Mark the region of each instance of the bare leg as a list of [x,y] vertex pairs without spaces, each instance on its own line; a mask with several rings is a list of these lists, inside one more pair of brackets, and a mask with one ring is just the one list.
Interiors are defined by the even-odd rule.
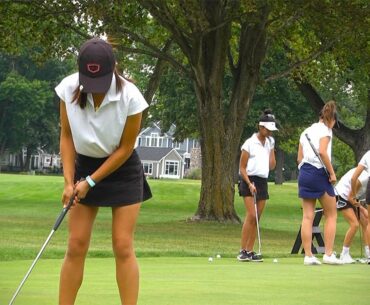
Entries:
[[[244,197],[244,202],[246,210],[246,216],[243,224],[241,238],[241,249],[245,249],[251,252],[253,249],[257,233],[256,220],[256,216],[253,197]],[[257,202],[258,216],[259,214],[259,220],[266,204],[266,200],[261,200]]]
[[356,216],[354,210],[351,208],[346,209],[342,210],[342,213],[344,217],[349,224],[349,227],[346,233],[343,244],[344,247],[350,247],[352,243],[354,237],[358,229],[359,225],[359,223]]
[[121,302],[122,305],[136,305],[137,303],[139,287],[139,270],[134,250],[133,244],[134,232],[137,218],[139,214],[140,204],[133,204],[133,205],[118,207],[112,209],[113,216],[112,231],[112,240],[116,263],[116,278],[120,294]]
[[331,197],[326,193],[320,198],[320,202],[324,210],[325,221],[324,234],[325,250],[325,254],[329,256],[333,253],[334,243],[336,231],[337,214],[336,201],[335,197]]
[[99,208],[86,206],[87,205],[78,204],[70,210],[69,215],[68,228],[69,226],[69,233],[68,246],[61,271],[59,293],[59,305],[73,305],[75,301],[78,291],[82,283],[85,258],[89,247],[92,228],[98,209]]
[[302,202],[303,214],[301,228],[301,234],[302,242],[306,257],[307,256],[312,256],[312,251],[311,247],[312,243],[312,227],[315,213],[315,209],[316,199],[303,199]]

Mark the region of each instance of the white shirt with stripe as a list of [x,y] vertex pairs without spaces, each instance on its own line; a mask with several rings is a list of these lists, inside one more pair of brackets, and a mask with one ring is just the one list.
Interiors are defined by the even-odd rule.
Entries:
[[332,142],[332,129],[328,128],[323,122],[319,122],[313,124],[309,127],[304,130],[300,137],[299,141],[302,147],[303,151],[303,158],[301,162],[298,166],[299,170],[303,163],[307,163],[312,165],[319,169],[323,167],[319,159],[314,152],[306,136],[306,133],[317,152],[319,152],[319,148],[320,140],[325,137],[330,137],[329,142],[327,148],[327,153],[329,157],[329,160],[331,160]]
[[367,173],[368,177],[370,177],[370,150],[366,152],[359,162],[359,165],[362,165],[365,169]]
[[[344,175],[342,177],[337,184],[335,188],[337,194],[346,200],[348,200],[348,194],[350,193],[351,189],[351,179],[356,169],[354,168],[350,170]],[[366,189],[368,181],[368,177],[367,173],[363,171],[359,177],[358,179],[361,185],[361,186],[356,195],[357,198],[362,199],[366,193]]]
[[68,76],[62,80],[55,90],[62,102],[65,102],[68,119],[75,147],[77,153],[91,157],[98,158],[106,157],[113,153],[118,147],[125,125],[127,117],[141,112],[147,108],[148,104],[136,86],[130,82],[122,78],[123,82],[123,87],[121,92],[116,92],[116,80],[114,74],[111,85],[99,108],[95,111],[92,94],[87,94],[87,102],[86,106],[83,110],[76,102],[72,102],[74,91],[79,84],[78,72]]
[[269,172],[269,165],[270,153],[274,148],[275,142],[272,136],[265,139],[264,146],[258,138],[256,132],[252,136],[245,141],[241,148],[241,150],[248,152],[249,156],[247,167],[247,172],[248,176],[258,176],[264,178],[268,178]]

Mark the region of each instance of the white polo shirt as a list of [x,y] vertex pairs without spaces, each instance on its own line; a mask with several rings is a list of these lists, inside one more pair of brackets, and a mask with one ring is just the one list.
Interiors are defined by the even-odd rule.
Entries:
[[[346,200],[348,200],[348,195],[351,190],[351,179],[356,169],[354,168],[350,170],[340,179],[335,188],[337,194]],[[358,198],[362,198],[365,194],[368,181],[368,175],[364,170],[359,177],[358,179],[361,185],[360,189],[359,190],[356,194]]]
[[327,149],[327,153],[329,157],[329,160],[331,160],[332,142],[332,129],[328,128],[323,122],[319,122],[313,124],[309,127],[304,130],[300,137],[300,143],[303,149],[303,158],[301,162],[298,166],[299,169],[304,163],[308,163],[314,166],[319,169],[323,167],[319,159],[315,154],[305,135],[307,133],[310,139],[312,143],[318,153],[319,149],[320,139],[326,137],[330,138]]
[[367,173],[368,177],[370,177],[370,150],[365,153],[365,154],[361,159],[359,163],[359,165],[365,166],[364,167]]
[[149,106],[136,86],[130,82],[122,78],[123,82],[123,87],[121,92],[116,93],[116,80],[114,74],[111,85],[109,90],[105,96],[99,109],[95,112],[92,95],[87,93],[87,104],[83,110],[76,102],[72,103],[73,93],[79,84],[78,72],[63,79],[55,89],[62,102],[65,102],[67,114],[75,147],[77,153],[88,156],[98,158],[106,157],[113,153],[118,147],[125,125],[127,117],[141,112]]
[[263,145],[257,137],[257,133],[254,133],[250,138],[245,141],[240,150],[244,150],[249,153],[249,157],[247,165],[247,172],[248,176],[258,176],[264,178],[268,178],[269,172],[269,163],[270,153],[272,149],[274,149],[275,142],[272,137],[268,137]]

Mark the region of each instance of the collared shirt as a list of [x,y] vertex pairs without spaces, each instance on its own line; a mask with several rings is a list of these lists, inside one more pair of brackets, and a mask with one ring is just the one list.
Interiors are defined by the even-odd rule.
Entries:
[[270,153],[274,146],[275,142],[273,138],[271,137],[266,138],[264,146],[258,138],[255,132],[250,138],[245,141],[240,150],[244,150],[249,153],[249,158],[247,164],[247,176],[258,176],[264,178],[268,178],[269,171],[269,167]]
[[123,82],[123,87],[121,92],[116,92],[116,80],[114,74],[111,85],[99,108],[95,111],[92,94],[87,94],[87,102],[86,106],[83,110],[76,102],[72,102],[75,89],[79,86],[79,80],[78,73],[65,77],[55,89],[62,102],[65,102],[68,119],[72,134],[74,144],[77,153],[88,156],[98,158],[108,157],[111,154],[118,148],[125,125],[127,117],[141,112],[149,106],[136,86],[130,82],[122,78]]
[[[346,200],[348,200],[348,194],[350,193],[351,189],[351,179],[356,169],[354,168],[350,170],[344,175],[342,177],[337,184],[335,188],[337,194]],[[359,177],[358,179],[361,185],[361,186],[356,195],[358,199],[362,199],[365,195],[366,193],[366,189],[368,181],[368,176],[367,174],[364,170]]]
[[370,150],[368,151],[367,151],[361,159],[359,163],[359,165],[365,166],[364,167],[367,173],[368,177],[370,177]]
[[298,166],[299,169],[304,163],[308,163],[314,166],[319,169],[323,167],[319,159],[314,152],[306,136],[305,135],[307,134],[311,140],[311,142],[315,148],[317,152],[319,151],[320,139],[326,137],[330,137],[327,149],[327,153],[329,157],[329,160],[331,160],[332,142],[332,129],[328,128],[323,122],[319,122],[313,124],[309,127],[304,130],[300,137],[300,143],[302,147],[303,151],[303,158],[301,162]]

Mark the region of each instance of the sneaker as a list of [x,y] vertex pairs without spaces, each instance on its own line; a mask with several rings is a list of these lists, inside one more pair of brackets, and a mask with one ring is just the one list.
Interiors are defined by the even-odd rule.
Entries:
[[368,265],[370,265],[370,257],[368,257],[367,262]]
[[321,265],[321,262],[314,256],[305,256],[304,259],[304,265]]
[[250,252],[248,253],[250,256],[250,261],[253,262],[263,262],[263,259],[261,254],[257,254],[254,252]]
[[349,253],[343,254],[343,252],[340,256],[340,260],[342,260],[343,264],[351,264],[356,262],[350,255]]
[[335,254],[336,253],[333,253],[329,256],[325,254],[324,254],[323,258],[323,262],[324,264],[337,265],[343,265],[343,261],[342,260],[337,258]]
[[362,264],[367,264],[369,259],[367,258],[359,258],[355,260]]
[[237,257],[238,260],[243,262],[246,261],[250,261],[250,257],[249,253],[245,250],[241,250],[239,253],[239,255]]

